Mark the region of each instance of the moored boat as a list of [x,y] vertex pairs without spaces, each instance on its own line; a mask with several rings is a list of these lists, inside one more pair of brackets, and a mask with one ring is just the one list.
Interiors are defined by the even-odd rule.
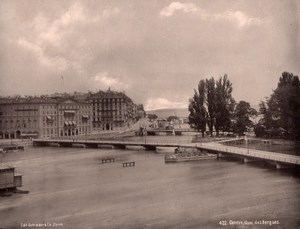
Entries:
[[201,151],[197,149],[187,150],[188,149],[177,148],[176,150],[175,148],[175,152],[173,155],[165,156],[165,163],[178,162],[200,161],[203,160],[213,159],[217,158],[217,155],[209,153],[205,151]]

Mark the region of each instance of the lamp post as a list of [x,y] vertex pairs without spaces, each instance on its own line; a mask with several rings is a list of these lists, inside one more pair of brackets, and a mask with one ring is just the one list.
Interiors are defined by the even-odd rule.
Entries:
[[[12,134],[11,136],[13,128],[13,124],[12,120],[13,122],[12,117],[12,110],[11,110],[10,114],[11,118],[10,116],[10,121],[11,125],[10,123],[11,130],[10,132],[11,146],[12,144]],[[12,108],[11,107],[11,109],[12,109]]]

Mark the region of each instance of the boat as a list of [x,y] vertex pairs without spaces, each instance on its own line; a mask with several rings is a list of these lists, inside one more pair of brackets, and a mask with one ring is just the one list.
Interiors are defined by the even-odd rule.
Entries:
[[198,161],[205,160],[213,159],[217,158],[217,155],[209,153],[205,151],[201,151],[197,149],[188,150],[186,149],[181,149],[177,148],[176,150],[175,148],[175,153],[171,155],[165,156],[165,163],[180,162]]
[[24,146],[22,145],[3,145],[1,146],[0,147],[0,153],[12,152],[16,152],[20,150],[24,151],[22,150],[24,150]]
[[1,163],[0,166],[0,192],[4,190],[13,189],[17,188],[22,186],[22,175],[20,174],[15,173],[15,167]]

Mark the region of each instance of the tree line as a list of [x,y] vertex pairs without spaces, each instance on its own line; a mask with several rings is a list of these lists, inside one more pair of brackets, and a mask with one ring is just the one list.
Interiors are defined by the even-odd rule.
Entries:
[[[189,101],[189,114],[188,119],[191,127],[201,132],[204,137],[207,129],[212,137],[214,130],[219,137],[220,131],[231,132],[242,136],[249,128],[254,128],[256,136],[261,137],[270,136],[270,134],[280,134],[284,133],[286,137],[300,140],[300,85],[298,76],[293,75],[293,73],[283,72],[279,80],[277,87],[273,92],[269,98],[267,98],[259,104],[259,112],[252,108],[248,102],[244,101],[236,102],[232,95],[233,87],[227,75],[222,76],[216,80],[212,77],[208,79],[203,79],[199,81],[197,89],[194,89],[194,95]],[[257,115],[261,117],[258,123],[252,122]]]

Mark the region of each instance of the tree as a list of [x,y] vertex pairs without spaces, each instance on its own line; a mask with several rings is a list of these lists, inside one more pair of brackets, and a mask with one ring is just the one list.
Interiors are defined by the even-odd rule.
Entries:
[[207,98],[206,102],[208,114],[207,120],[210,133],[211,136],[213,136],[213,128],[215,124],[216,112],[216,101],[215,96],[216,98],[216,94],[215,81],[213,76],[211,79],[206,79],[206,90]]
[[268,129],[276,129],[281,128],[285,130],[291,138],[300,140],[300,84],[298,76],[293,75],[293,73],[283,72],[279,80],[277,87],[273,92],[271,96],[260,104],[260,111],[263,116],[264,117],[260,120],[260,124],[263,125]]
[[279,116],[279,123],[280,127],[284,128],[290,134],[292,138],[300,139],[300,85],[298,76],[293,75],[293,73],[283,72],[281,77],[279,79],[278,85],[270,98],[276,101],[276,106]]
[[216,91],[215,100],[215,127],[217,135],[218,136],[220,130],[225,131],[229,131],[231,128],[231,120],[233,117],[235,102],[232,96],[232,84],[227,77],[226,73],[223,77],[220,77],[216,84],[215,93]]
[[247,129],[254,126],[254,124],[252,120],[251,122],[251,118],[258,114],[257,113],[255,109],[251,108],[250,104],[249,103],[244,101],[240,101],[237,105],[234,112],[234,119],[233,128],[234,132],[238,134],[239,135],[243,135],[246,130],[247,132]]
[[198,85],[198,90],[194,90],[194,95],[192,99],[190,99],[189,108],[190,113],[188,117],[190,126],[195,129],[202,132],[202,136],[204,137],[204,135],[206,128],[207,116],[207,112],[205,107],[206,93],[206,88],[205,81],[201,80]]
[[177,116],[173,115],[172,115],[168,117],[167,120],[168,122],[180,120],[179,119]]
[[147,115],[149,120],[152,121],[157,119],[159,117],[155,114],[149,114]]

